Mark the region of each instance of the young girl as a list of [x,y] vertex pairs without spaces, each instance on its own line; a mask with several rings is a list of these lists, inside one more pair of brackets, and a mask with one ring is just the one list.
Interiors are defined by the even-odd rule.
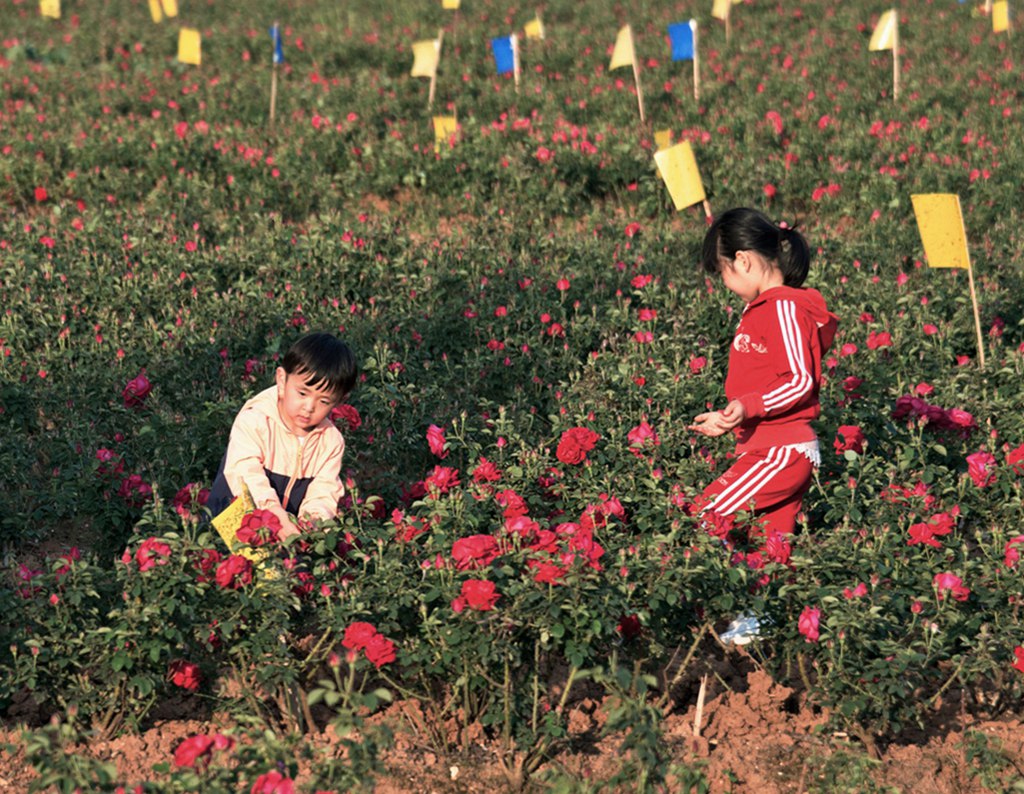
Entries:
[[689,429],[714,437],[731,430],[737,435],[737,462],[703,490],[709,509],[725,518],[745,509],[762,525],[751,533],[792,533],[802,500],[820,458],[816,435],[810,423],[820,414],[818,398],[822,357],[832,343],[838,322],[817,290],[801,287],[809,271],[810,255],[806,239],[794,229],[777,226],[763,214],[753,209],[735,208],[720,215],[710,226],[703,243],[702,266],[707,273],[721,275],[724,285],[746,303],[731,347],[725,389],[728,402],[723,410],[698,414]]

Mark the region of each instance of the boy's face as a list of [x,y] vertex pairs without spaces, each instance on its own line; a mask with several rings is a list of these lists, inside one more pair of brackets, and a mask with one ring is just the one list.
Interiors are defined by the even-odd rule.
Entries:
[[286,426],[296,435],[304,436],[324,419],[341,401],[341,397],[324,385],[312,386],[306,380],[307,373],[286,373],[282,367],[278,367],[276,371],[277,397],[279,413]]

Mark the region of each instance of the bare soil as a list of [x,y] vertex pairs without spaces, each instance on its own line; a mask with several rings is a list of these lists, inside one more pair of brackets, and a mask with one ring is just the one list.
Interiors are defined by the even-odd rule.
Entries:
[[[859,742],[827,728],[828,715],[808,704],[799,693],[774,681],[741,650],[732,651],[712,668],[699,725],[696,691],[676,702],[662,724],[665,744],[674,762],[703,772],[713,792],[788,794],[813,791],[887,791],[961,794],[1010,790],[1014,781],[1024,778],[1024,726],[1016,715],[998,720],[972,719],[950,706],[951,714],[938,715],[930,730],[916,731],[883,746],[876,761]],[[386,772],[377,779],[378,792],[501,792],[517,790],[502,771],[496,744],[479,728],[452,735],[454,750],[440,752],[408,727],[416,721],[417,703],[399,702],[370,718],[373,723],[386,722],[395,732],[395,742],[382,756]],[[164,705],[150,728],[137,735],[125,735],[106,742],[93,742],[78,751],[115,764],[121,781],[132,784],[157,778],[152,765],[170,760],[176,746],[189,735],[224,728],[222,724],[187,717],[194,708],[187,699]],[[573,703],[569,712],[570,742],[539,772],[561,770],[597,787],[623,767],[622,735],[602,736],[606,705],[588,697]],[[0,732],[0,792],[25,792],[35,773],[25,762],[18,727],[9,723]],[[973,758],[963,738],[970,731],[983,733],[995,755]],[[337,745],[330,727],[313,736],[317,745]],[[682,791],[678,778],[670,777],[667,791]]]

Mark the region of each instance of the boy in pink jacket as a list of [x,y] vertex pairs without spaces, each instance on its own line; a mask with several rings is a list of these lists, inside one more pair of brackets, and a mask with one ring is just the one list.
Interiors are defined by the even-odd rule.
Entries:
[[703,242],[702,263],[706,272],[721,276],[724,285],[746,303],[731,347],[725,389],[728,402],[723,410],[698,414],[690,428],[711,437],[733,430],[737,438],[737,462],[704,490],[703,497],[713,512],[726,517],[742,510],[751,511],[767,532],[791,533],[820,456],[812,421],[818,417],[822,357],[832,344],[838,319],[828,311],[819,291],[801,287],[809,271],[810,255],[806,239],[794,229],[778,226],[757,210],[738,208],[723,213],[712,223]]
[[347,344],[328,333],[312,333],[301,338],[288,350],[276,371],[275,384],[247,401],[233,423],[228,446],[215,479],[207,506],[217,516],[242,490],[243,483],[248,489],[257,508],[270,511],[280,519],[282,528],[279,535],[282,539],[299,533],[294,518],[327,519],[337,516],[338,504],[345,491],[339,475],[345,447],[344,437],[329,418],[330,412],[346,398],[355,385],[359,367]]

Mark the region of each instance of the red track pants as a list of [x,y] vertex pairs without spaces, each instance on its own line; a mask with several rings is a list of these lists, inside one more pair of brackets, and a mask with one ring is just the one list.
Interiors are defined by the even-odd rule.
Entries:
[[804,494],[809,489],[814,469],[812,462],[800,450],[785,446],[744,452],[728,470],[707,486],[703,492],[704,500],[710,500],[709,509],[723,516],[730,516],[739,511],[752,512],[757,521],[763,524],[763,532],[773,529],[788,534],[793,532]]

